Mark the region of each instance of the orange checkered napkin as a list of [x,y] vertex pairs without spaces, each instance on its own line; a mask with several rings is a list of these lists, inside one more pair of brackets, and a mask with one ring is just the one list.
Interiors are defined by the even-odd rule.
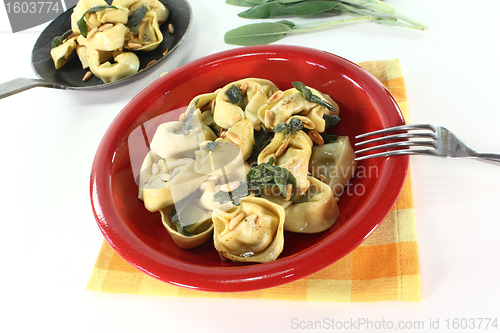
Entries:
[[[104,241],[87,285],[87,290],[104,292],[187,297],[263,299],[284,300],[354,302],[365,302],[395,300],[412,301],[420,301],[420,280],[418,251],[415,226],[411,179],[408,173],[403,189],[391,211],[379,227],[367,240],[345,257],[329,266],[309,276],[280,286],[250,292],[228,293],[205,292],[181,288],[157,280],[139,271],[125,261]],[[399,60],[370,61],[359,64],[379,79],[392,93],[407,117],[407,106],[405,88]]]

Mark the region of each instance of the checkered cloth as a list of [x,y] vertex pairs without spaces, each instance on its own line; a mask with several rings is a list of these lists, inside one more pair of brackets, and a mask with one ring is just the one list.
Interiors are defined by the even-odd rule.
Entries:
[[[248,292],[226,293],[205,292],[181,288],[162,282],[139,271],[123,260],[104,240],[87,286],[88,290],[101,292],[188,297],[265,299],[284,300],[351,302],[366,302],[396,300],[413,301],[420,301],[420,285],[419,262],[415,225],[411,180],[409,172],[403,188],[391,212],[367,240],[345,257],[325,268],[304,278],[280,286]],[[393,95],[407,117],[407,105],[404,81],[399,59],[363,62],[358,65],[369,71],[383,83]]]

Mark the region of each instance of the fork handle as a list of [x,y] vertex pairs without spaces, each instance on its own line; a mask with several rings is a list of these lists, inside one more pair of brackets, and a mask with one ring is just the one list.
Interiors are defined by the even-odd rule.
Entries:
[[500,166],[500,154],[490,153],[478,153],[472,158],[476,158],[481,161]]

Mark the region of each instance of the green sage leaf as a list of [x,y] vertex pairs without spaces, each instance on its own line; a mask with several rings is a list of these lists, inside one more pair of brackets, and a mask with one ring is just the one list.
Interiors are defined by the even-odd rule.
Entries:
[[316,103],[325,107],[329,110],[331,111],[335,111],[335,110],[331,104],[322,99],[318,96],[314,95],[310,89],[304,84],[303,83],[298,81],[293,81],[295,82],[292,82],[293,87],[303,94],[304,98],[309,101],[313,103]]
[[[226,0],[226,3],[229,4],[237,6],[248,7],[252,7],[256,5],[262,4],[267,2],[271,0]],[[303,0],[299,0],[301,1]]]
[[127,24],[129,28],[134,34],[138,33],[139,26],[148,10],[147,7],[143,5],[129,15],[128,22]]
[[204,147],[203,145],[203,149],[208,150],[212,152],[214,152],[219,144],[219,142],[208,142]]
[[235,104],[239,103],[242,99],[242,94],[240,89],[233,84],[230,87],[226,92],[226,96],[227,96],[231,104]]
[[187,112],[185,121],[183,123],[183,133],[184,135],[188,135],[189,133],[193,128],[191,124],[193,115],[197,107],[199,100],[200,99],[197,99],[192,107]]
[[63,35],[55,37],[52,41],[51,48],[54,48],[58,46],[63,44],[64,42],[72,32],[71,28],[70,30],[66,31]]
[[336,126],[339,122],[340,122],[341,118],[337,116],[327,115],[329,114],[325,114],[324,113],[323,118],[325,121],[325,126],[330,127]]
[[251,161],[256,161],[258,158],[258,156],[263,149],[269,144],[274,136],[274,132],[270,131],[267,131],[261,127],[261,129],[257,131],[254,131],[254,135],[255,141],[252,153],[248,160]]
[[112,9],[116,9],[123,10],[113,5],[96,5],[98,6],[94,6],[87,10],[77,22],[78,27],[82,36],[86,38],[88,33],[88,28],[85,19],[86,14],[89,13],[94,13],[103,10],[111,8]]
[[287,23],[280,21],[278,22],[264,22],[245,25],[231,30],[225,33],[224,38],[225,43],[230,44],[243,46],[260,45],[272,43],[282,39],[289,32],[293,29],[294,24],[291,22]]
[[290,2],[282,3],[273,1],[252,7],[238,14],[239,17],[246,18],[268,18],[288,16],[308,16],[315,15],[330,11],[336,8],[339,4],[335,1],[314,1]]
[[289,123],[283,122],[278,123],[273,129],[274,134],[275,133],[279,132],[283,132],[285,135],[290,133],[297,134],[298,131],[304,128],[304,123],[298,119],[293,117],[291,117]]

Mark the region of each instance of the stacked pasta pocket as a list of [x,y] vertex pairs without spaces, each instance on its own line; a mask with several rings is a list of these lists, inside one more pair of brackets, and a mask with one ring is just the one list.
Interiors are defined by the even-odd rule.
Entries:
[[244,262],[268,262],[277,259],[283,250],[285,230],[297,233],[318,233],[329,229],[341,214],[337,204],[346,185],[356,172],[355,156],[348,137],[332,135],[328,129],[340,122],[338,105],[327,95],[296,81],[288,90],[282,91],[270,80],[255,78],[246,78],[230,83],[215,91],[197,96],[190,103],[185,113],[181,114],[178,121],[163,123],[158,127],[150,145],[151,150],[142,163],[139,188],[139,197],[150,212],[160,212],[163,223],[177,245],[183,248],[194,248],[213,238],[215,248],[223,259]]
[[[105,83],[113,82],[134,74],[139,70],[140,62],[138,56],[132,51],[151,51],[157,48],[163,40],[163,35],[159,26],[166,21],[169,15],[169,11],[159,0],[113,0],[112,5],[108,5],[105,0],[79,0],[71,16],[71,30],[67,31],[64,35],[55,37],[52,43],[51,56],[57,70],[65,65],[72,54],[76,51],[83,68],[100,78]],[[87,80],[90,75],[85,75],[82,79]]]

